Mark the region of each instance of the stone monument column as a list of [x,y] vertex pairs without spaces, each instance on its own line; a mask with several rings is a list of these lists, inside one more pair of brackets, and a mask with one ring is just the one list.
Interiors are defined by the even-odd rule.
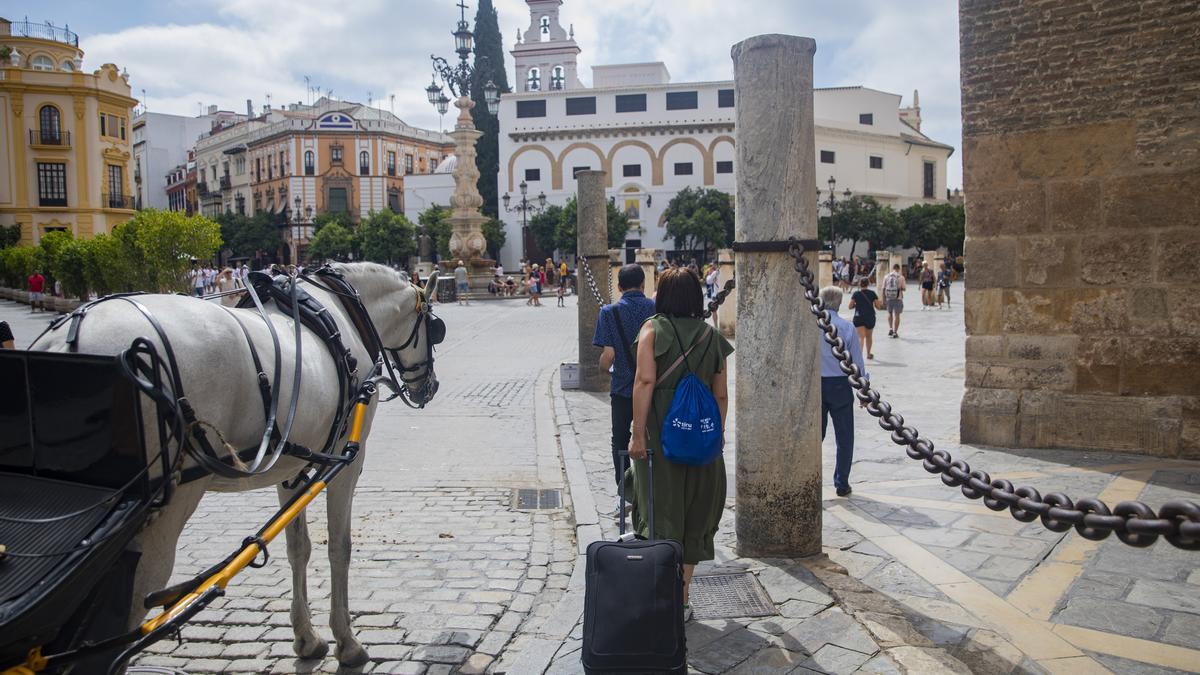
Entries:
[[609,281],[610,287],[609,291],[611,300],[614,302],[619,299],[621,294],[619,289],[618,278],[618,274],[620,269],[623,264],[624,249],[608,249],[609,263]]
[[645,276],[644,294],[649,298],[653,298],[656,291],[656,267],[653,249],[637,249],[635,256],[635,261],[641,268]]
[[476,143],[483,133],[475,129],[470,112],[476,103],[469,97],[459,97],[454,104],[460,111],[454,129],[449,135],[455,140],[457,161],[453,174],[455,181],[455,191],[450,200],[453,212],[448,220],[452,230],[450,242],[451,258],[442,262],[443,269],[451,273],[460,259],[464,261],[469,272],[471,289],[477,291],[484,290],[494,275],[495,262],[486,258],[487,248],[485,239],[482,233],[482,225],[487,219],[479,210],[484,202],[476,186],[480,175],[476,162]]
[[579,290],[578,313],[578,348],[580,375],[580,388],[585,391],[607,392],[609,385],[609,374],[600,371],[598,361],[602,350],[591,345],[600,308],[591,289],[584,266],[590,269],[604,304],[611,301],[610,289],[606,280],[609,269],[609,256],[607,246],[607,207],[605,195],[606,171],[582,171],[578,173],[577,268],[577,281]]
[[817,277],[819,288],[824,288],[833,284],[832,251],[820,250],[818,256],[818,273]]
[[884,279],[891,270],[891,263],[892,257],[890,252],[884,251],[877,251],[876,258],[875,272],[876,280],[876,292],[879,298],[883,300],[883,285]]
[[[803,296],[791,258],[786,252],[736,253],[738,276],[736,438],[736,527],[738,555],[753,557],[802,557],[821,553],[822,494],[820,423],[819,331]],[[785,241],[790,237],[813,240],[817,234],[813,99],[813,57],[817,44],[810,38],[773,34],[752,37],[733,46],[738,128],[736,241],[745,242]],[[807,262],[815,269],[817,256],[810,251]]]
[[[738,313],[738,305],[737,300],[739,293],[735,291],[726,297],[725,301],[717,311],[717,328],[725,337],[734,338],[736,334],[736,328]],[[722,289],[729,280],[734,279],[735,273],[734,254],[732,249],[719,249],[717,253],[718,273],[718,290]]]

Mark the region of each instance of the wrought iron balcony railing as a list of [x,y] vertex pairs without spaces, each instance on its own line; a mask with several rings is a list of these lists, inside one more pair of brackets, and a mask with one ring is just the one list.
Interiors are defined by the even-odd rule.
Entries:
[[71,147],[71,135],[69,131],[56,130],[52,129],[29,129],[29,144],[34,145],[56,146]]
[[102,202],[108,209],[118,209],[135,210],[135,197],[117,194],[102,194]]
[[222,190],[227,190],[231,189],[231,179],[229,175],[222,175],[219,180],[219,185]]
[[78,47],[78,35],[64,27],[57,27],[48,22],[40,23],[27,21],[11,22],[11,34],[17,36],[48,40],[68,44],[74,47]]

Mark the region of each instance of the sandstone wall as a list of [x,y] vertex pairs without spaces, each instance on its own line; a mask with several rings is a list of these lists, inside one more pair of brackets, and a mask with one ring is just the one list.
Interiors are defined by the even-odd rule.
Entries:
[[966,390],[962,404],[961,440],[1003,446],[1107,449],[1170,457],[1200,457],[1200,3],[1174,0],[960,0],[960,27],[964,176],[967,199]]

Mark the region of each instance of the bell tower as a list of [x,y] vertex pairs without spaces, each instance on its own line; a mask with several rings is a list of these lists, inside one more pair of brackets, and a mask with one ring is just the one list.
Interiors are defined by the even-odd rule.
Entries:
[[515,63],[515,76],[513,88],[517,92],[565,90],[583,88],[577,76],[577,57],[581,51],[574,39],[573,27],[565,31],[561,25],[559,13],[564,0],[526,0],[530,13],[530,22],[528,28],[517,33],[517,43],[511,52]]

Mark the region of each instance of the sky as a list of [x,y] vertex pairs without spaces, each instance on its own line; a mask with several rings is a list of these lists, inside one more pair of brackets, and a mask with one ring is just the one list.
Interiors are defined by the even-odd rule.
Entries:
[[[244,113],[248,97],[259,111],[269,95],[273,105],[309,100],[309,83],[338,98],[390,108],[409,124],[437,129],[440,120],[422,91],[431,79],[430,54],[454,58],[452,31],[458,17],[457,0],[206,0],[122,0],[115,3],[86,0],[2,0],[0,16],[69,25],[79,35],[88,71],[108,61],[128,70],[135,97],[143,99],[149,111],[193,115],[209,105]],[[760,33],[784,33],[813,37],[817,43],[814,70],[816,87],[861,85],[902,95],[909,106],[914,88],[920,91],[924,133],[956,148],[948,166],[948,185],[961,187],[961,140],[957,0],[565,0],[560,12],[564,26],[573,24],[580,48],[579,71],[584,84],[590,84],[590,66],[663,60],[674,82],[732,80],[731,45]],[[511,49],[518,29],[529,26],[529,12],[525,0],[494,0],[506,48]],[[510,55],[506,61],[510,86],[514,77]],[[476,0],[467,0],[469,20],[473,18]]]

